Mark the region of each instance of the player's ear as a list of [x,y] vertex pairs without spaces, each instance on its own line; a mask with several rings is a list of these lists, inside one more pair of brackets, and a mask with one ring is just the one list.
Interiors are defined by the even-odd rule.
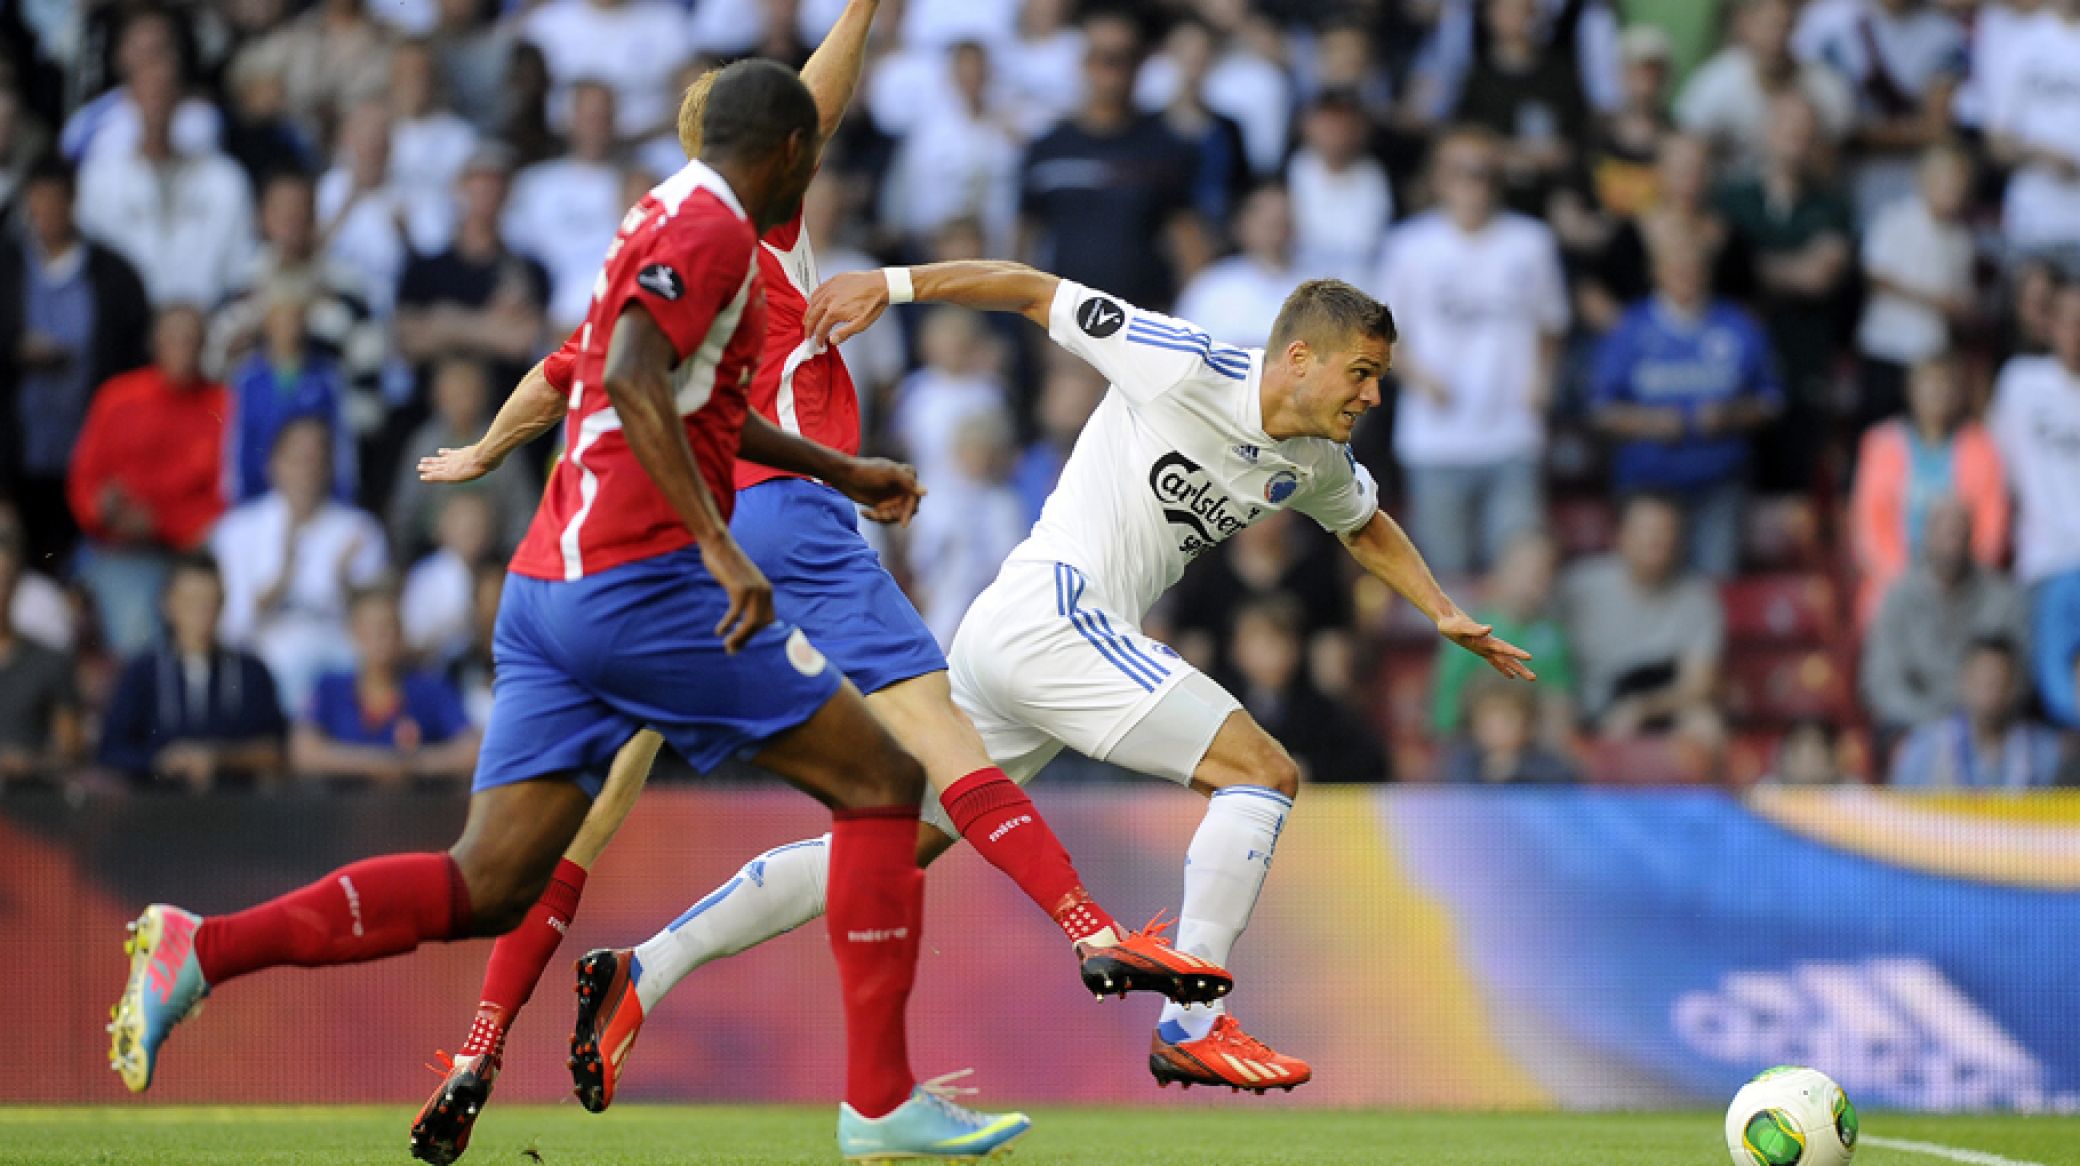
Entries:
[[1290,371],[1297,377],[1303,377],[1307,374],[1315,355],[1304,339],[1295,339],[1287,345],[1283,355]]

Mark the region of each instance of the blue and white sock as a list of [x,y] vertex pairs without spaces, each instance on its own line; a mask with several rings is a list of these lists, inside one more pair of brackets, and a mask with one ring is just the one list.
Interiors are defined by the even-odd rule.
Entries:
[[747,862],[731,879],[700,900],[661,931],[635,949],[631,977],[645,1015],[684,977],[706,962],[737,953],[805,924],[825,913],[829,865],[829,835],[776,847]]
[[[1188,847],[1183,901],[1176,942],[1177,949],[1226,966],[1232,947],[1247,925],[1268,872],[1275,848],[1293,800],[1267,787],[1237,784],[1213,793],[1204,818]],[[1166,1004],[1159,1022],[1159,1034],[1170,1043],[1203,1038],[1226,1008],[1222,1001],[1206,1005]]]

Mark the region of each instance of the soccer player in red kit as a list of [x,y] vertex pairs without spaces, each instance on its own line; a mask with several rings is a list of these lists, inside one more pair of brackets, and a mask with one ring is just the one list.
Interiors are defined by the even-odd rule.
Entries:
[[[1185,1000],[1207,1000],[1232,986],[1224,969],[1178,953],[1152,931],[1127,933],[1092,899],[1044,818],[990,760],[972,726],[951,703],[943,655],[915,610],[860,535],[847,497],[865,502],[889,485],[883,477],[853,482],[860,473],[885,474],[886,463],[840,457],[860,446],[858,401],[838,351],[804,341],[802,317],[819,278],[799,215],[764,234],[759,262],[768,297],[765,359],[749,391],[754,412],[737,463],[738,508],[732,531],[775,588],[776,611],[808,633],[826,657],[864,692],[876,716],[925,767],[940,813],[1056,920],[1078,951],[1085,982],[1098,994],[1147,989]],[[648,1005],[706,960],[732,949],[734,933],[762,930],[777,904],[824,896],[825,840],[813,839],[759,854],[720,891],[637,948],[589,952],[580,963],[580,1016],[573,1042],[573,1075],[580,1101],[595,1112],[607,1107]],[[644,732],[624,750],[590,816],[529,920],[494,948],[469,1035],[413,1126],[412,1149],[424,1160],[445,1164],[460,1156],[500,1069],[504,1036],[561,940],[578,903],[587,873],[632,804],[659,745],[657,735]],[[562,419],[572,374],[570,344],[523,380],[479,443],[423,461],[422,477],[442,483],[476,478]],[[851,101],[877,0],[852,0],[801,72],[830,135]],[[711,73],[690,87],[679,116],[682,146],[697,155]],[[919,831],[920,860],[944,851],[952,833],[929,825]],[[908,506],[884,502],[869,517],[904,520]],[[783,434],[820,442],[781,446]]]
[[499,678],[462,838],[446,853],[393,855],[352,864],[286,896],[236,914],[206,917],[158,903],[134,926],[130,977],[116,1010],[112,1059],[133,1091],[148,1087],[165,1036],[217,985],[266,967],[336,965],[401,954],[424,942],[506,933],[523,920],[578,831],[618,749],[647,725],[702,771],[731,756],[747,756],[833,807],[828,928],[844,995],[847,1078],[839,1125],[841,1147],[893,1154],[958,1143],[979,1157],[1025,1132],[1023,1115],[980,1116],[919,1085],[909,1069],[904,1015],[920,942],[924,896],[914,854],[923,773],[799,629],[773,619],[771,586],[730,535],[734,463],[762,345],[765,307],[757,260],[759,233],[796,215],[822,143],[817,105],[794,72],[768,61],[745,61],[718,74],[703,115],[703,153],[627,213],[609,250],[573,365],[567,451],[507,575],[494,642]]

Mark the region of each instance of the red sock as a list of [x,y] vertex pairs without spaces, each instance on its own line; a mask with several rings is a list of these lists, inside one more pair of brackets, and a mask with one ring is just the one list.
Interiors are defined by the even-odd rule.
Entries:
[[484,977],[477,1017],[459,1054],[465,1056],[497,1052],[514,1017],[523,1008],[564,937],[578,905],[588,871],[566,858],[560,861],[551,882],[519,927],[496,940]]
[[363,962],[409,952],[423,942],[447,940],[465,934],[470,918],[469,896],[460,869],[446,852],[387,855],[350,864],[303,888],[236,914],[205,918],[193,941],[203,977],[212,986],[253,971],[281,965],[313,967]]
[[1071,941],[1080,941],[1114,926],[1114,921],[1086,892],[1065,848],[1023,790],[994,767],[976,771],[950,786],[941,796],[941,803],[960,832],[979,854],[1009,877],[1060,925]]
[[917,812],[914,806],[834,811],[827,904],[827,927],[842,981],[847,1049],[846,1101],[863,1116],[878,1119],[906,1101],[915,1083],[907,1056],[905,1009],[914,979],[923,919],[923,872],[916,866]]

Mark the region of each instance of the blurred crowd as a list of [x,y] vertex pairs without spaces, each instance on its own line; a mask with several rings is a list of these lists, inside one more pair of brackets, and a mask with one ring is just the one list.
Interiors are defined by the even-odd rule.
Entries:
[[[2080,674],[2080,0],[882,0],[864,85],[805,206],[821,270],[1010,255],[1255,346],[1298,281],[1337,275],[1383,297],[1402,331],[1387,405],[1361,427],[1355,451],[1460,603],[1536,654],[1537,686],[1499,684],[1311,531],[1274,517],[1199,560],[1148,629],[1228,684],[1320,781],[1837,783],[2013,789],[2074,782]],[[466,781],[490,696],[489,637],[504,561],[531,516],[550,442],[465,489],[417,483],[418,457],[475,439],[518,377],[580,318],[622,210],[678,165],[676,97],[704,68],[748,53],[801,62],[845,0],[23,0],[0,11],[0,702],[0,783],[49,776],[205,788],[221,783]],[[909,307],[846,345],[872,450],[912,460],[932,494],[913,527],[876,538],[942,640],[1030,524],[1105,384],[1020,321]]]

